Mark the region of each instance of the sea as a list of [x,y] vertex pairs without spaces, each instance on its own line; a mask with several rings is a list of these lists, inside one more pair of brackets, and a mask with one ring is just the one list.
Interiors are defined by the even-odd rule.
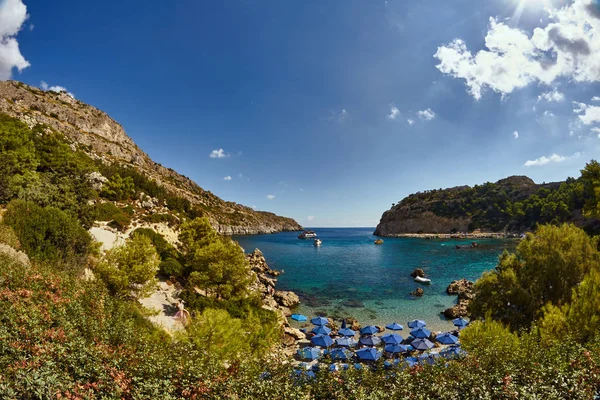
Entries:
[[[385,325],[395,321],[402,324],[414,319],[426,320],[428,328],[437,331],[445,331],[452,328],[452,324],[440,312],[457,303],[457,296],[446,294],[446,287],[454,280],[465,278],[473,281],[479,278],[484,271],[495,268],[499,257],[505,250],[513,251],[518,243],[516,239],[450,239],[384,238],[383,245],[375,245],[374,228],[309,228],[316,231],[323,243],[321,247],[315,247],[312,239],[297,239],[298,232],[288,232],[265,235],[239,236],[233,238],[249,253],[256,248],[260,249],[271,268],[285,271],[278,279],[277,290],[291,290],[299,295],[302,303],[293,311],[311,318],[318,315],[338,319],[351,317],[356,319],[363,325]],[[410,274],[416,268],[421,268],[432,281],[431,285],[422,285],[414,282]],[[424,295],[418,298],[410,295],[418,286],[424,289]],[[307,323],[292,322],[292,326],[301,327]],[[470,246],[473,241],[478,243],[477,247]]]

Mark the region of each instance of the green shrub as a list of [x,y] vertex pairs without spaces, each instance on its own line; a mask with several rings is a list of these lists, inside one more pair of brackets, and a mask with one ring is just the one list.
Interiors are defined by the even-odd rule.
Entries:
[[181,257],[180,253],[176,250],[174,246],[167,242],[162,235],[149,228],[137,228],[131,235],[141,235],[149,238],[152,243],[155,247],[161,259],[161,260],[165,261],[170,258],[177,259]]
[[106,253],[104,258],[96,268],[96,272],[106,283],[111,292],[120,296],[128,296],[132,294],[137,296],[149,293],[152,289],[156,282],[155,278],[160,260],[155,248],[147,237],[140,235],[133,235],[124,245],[113,248]]
[[175,277],[182,277],[184,269],[182,265],[174,258],[168,258],[161,262],[159,266],[159,270],[162,275],[168,277],[174,276]]
[[110,221],[115,218],[114,216],[122,213],[121,209],[119,209],[116,205],[111,202],[101,203],[96,205],[94,210],[95,214],[96,221]]
[[0,224],[0,243],[4,243],[13,248],[19,250],[21,247],[18,237],[12,228],[8,225]]
[[147,222],[150,223],[166,223],[170,226],[176,225],[178,223],[178,219],[174,216],[171,214],[148,214],[150,215],[145,215],[142,219]]
[[109,226],[120,231],[125,231],[131,222],[131,221],[130,217],[125,214],[121,212],[117,214],[113,215],[113,220],[108,223],[108,227]]
[[68,264],[79,269],[84,267],[87,256],[93,248],[91,236],[79,223],[77,219],[58,209],[51,207],[40,207],[33,203],[20,200],[15,200],[10,203],[4,216],[4,223],[13,228],[26,254],[34,260]]

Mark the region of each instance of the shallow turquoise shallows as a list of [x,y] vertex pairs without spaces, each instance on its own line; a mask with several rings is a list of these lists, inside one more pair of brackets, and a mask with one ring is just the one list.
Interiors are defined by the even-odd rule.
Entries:
[[[396,321],[403,324],[415,318],[424,319],[430,328],[436,330],[447,330],[453,326],[439,313],[456,303],[457,297],[447,295],[445,291],[451,281],[463,278],[475,280],[485,271],[495,268],[499,255],[505,250],[514,250],[517,240],[477,240],[481,247],[468,248],[473,240],[431,240],[407,238],[384,238],[383,245],[375,245],[374,228],[314,228],[323,243],[321,247],[314,247],[312,239],[302,240],[297,238],[298,233],[290,232],[271,235],[241,236],[234,238],[248,253],[259,247],[271,268],[286,271],[279,278],[277,290],[294,290],[300,297],[302,302],[296,311],[311,317],[318,314],[336,318],[349,317],[357,318],[362,324],[386,324]],[[416,268],[422,268],[432,281],[431,285],[425,286],[415,283],[410,274]],[[414,298],[409,294],[418,287],[423,287],[425,294],[420,298]],[[457,250],[456,245],[468,247]]]

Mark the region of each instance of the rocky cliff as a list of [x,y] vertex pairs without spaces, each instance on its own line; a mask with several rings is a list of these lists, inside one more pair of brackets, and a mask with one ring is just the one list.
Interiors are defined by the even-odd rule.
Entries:
[[116,163],[134,168],[172,193],[188,200],[194,205],[202,208],[216,230],[223,234],[251,234],[301,230],[302,228],[295,220],[266,212],[260,212],[233,202],[226,202],[208,191],[204,190],[190,179],[151,160],[149,156],[139,148],[125,132],[122,126],[105,113],[72,97],[65,92],[48,92],[14,81],[0,82],[0,112],[20,119],[31,127],[42,123],[62,133],[93,158],[101,160],[105,163]]
[[379,236],[391,236],[407,234],[445,234],[478,230],[482,232],[518,232],[527,231],[540,222],[562,222],[572,220],[582,204],[577,194],[578,181],[572,180],[561,183],[537,184],[526,176],[513,176],[494,183],[487,183],[473,187],[465,186],[416,193],[408,196],[383,214],[375,232]]

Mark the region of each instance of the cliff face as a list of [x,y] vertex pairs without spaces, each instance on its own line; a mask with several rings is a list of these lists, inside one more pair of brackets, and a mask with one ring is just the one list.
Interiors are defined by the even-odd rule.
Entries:
[[464,186],[422,192],[410,195],[384,213],[375,231],[375,235],[382,236],[391,236],[404,234],[425,233],[449,233],[471,231],[478,229],[485,232],[496,232],[527,229],[523,222],[525,213],[523,203],[542,188],[549,193],[558,190],[560,183],[555,183],[539,185],[529,178],[522,176],[513,176],[494,183],[488,183],[474,187]]
[[37,88],[14,81],[0,82],[0,112],[19,119],[32,127],[38,124],[45,124],[66,136],[92,157],[106,163],[115,163],[133,167],[171,192],[186,199],[205,210],[214,228],[223,234],[246,234],[273,233],[283,231],[295,231],[303,229],[295,220],[266,212],[258,212],[248,207],[232,202],[226,202],[208,191],[204,190],[190,179],[151,160],[149,156],[138,147],[119,124],[102,111],[73,98],[66,93],[45,92]]

